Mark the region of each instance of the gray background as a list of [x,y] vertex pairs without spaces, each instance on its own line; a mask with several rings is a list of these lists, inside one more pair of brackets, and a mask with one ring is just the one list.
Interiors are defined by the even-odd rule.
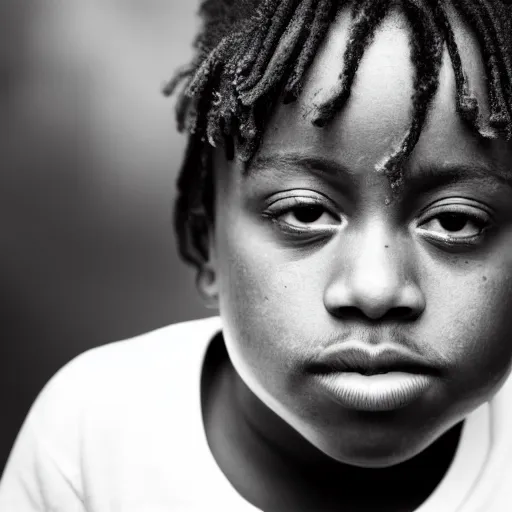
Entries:
[[1,282],[0,423],[0,472],[19,427],[37,393],[58,368],[85,349],[128,337],[178,321],[208,316],[212,312],[204,309],[194,287],[194,274],[177,256],[171,218],[174,184],[185,141],[174,129],[174,102],[160,96],[160,88],[176,67],[189,59],[196,24],[196,0],[1,0],[0,5],[0,152],[2,167],[0,174],[0,278]]

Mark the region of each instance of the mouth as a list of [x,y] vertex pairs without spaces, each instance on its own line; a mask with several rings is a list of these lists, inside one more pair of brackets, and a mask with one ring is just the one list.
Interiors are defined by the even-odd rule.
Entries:
[[433,384],[436,369],[420,356],[393,345],[374,346],[358,342],[354,343],[347,342],[327,349],[308,367],[321,391],[343,407],[355,410],[376,412],[391,411],[405,407],[419,399]]
[[422,357],[402,348],[388,344],[375,346],[360,342],[346,342],[327,349],[309,365],[309,371],[316,374],[345,373],[357,373],[364,376],[380,375],[395,372],[414,374],[424,374],[431,375],[436,373],[436,369]]

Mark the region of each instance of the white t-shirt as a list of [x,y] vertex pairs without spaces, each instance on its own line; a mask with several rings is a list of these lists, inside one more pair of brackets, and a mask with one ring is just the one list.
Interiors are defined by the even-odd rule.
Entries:
[[[45,387],[32,407],[19,434],[0,483],[0,512],[127,512],[214,511],[253,512],[257,510],[237,493],[217,465],[209,449],[203,426],[200,396],[200,380],[204,356],[211,340],[221,329],[220,318],[209,319],[177,324],[125,341],[90,350],[75,359],[58,372]],[[510,378],[493,400],[468,415],[454,460],[444,479],[417,512],[504,512],[512,509],[512,380]]]

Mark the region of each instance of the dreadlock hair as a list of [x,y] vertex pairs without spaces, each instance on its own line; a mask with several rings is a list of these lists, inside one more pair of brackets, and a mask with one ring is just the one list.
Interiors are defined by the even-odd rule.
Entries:
[[[255,155],[271,112],[278,102],[291,103],[299,97],[308,70],[331,25],[342,8],[350,7],[352,14],[348,43],[344,55],[344,64],[335,92],[318,108],[313,124],[320,128],[327,125],[347,102],[362,58],[377,29],[392,7],[399,3],[411,28],[411,57],[415,71],[411,123],[395,150],[378,168],[389,177],[392,190],[398,192],[403,184],[403,164],[418,142],[430,106],[438,88],[443,49],[446,45],[455,76],[456,110],[470,127],[486,137],[502,136],[508,140],[512,139],[512,1],[506,0],[202,0],[199,12],[204,24],[195,42],[195,56],[191,64],[180,70],[164,89],[164,94],[170,95],[181,85],[176,108],[178,130],[188,132],[188,145],[177,184],[178,192],[175,208],[175,225],[180,253],[184,260],[199,268],[208,257],[205,236],[208,223],[213,217],[212,149],[222,144],[229,159],[237,158],[246,163]],[[477,99],[470,90],[446,8],[454,10],[475,33],[481,48],[487,77],[490,109],[489,123],[493,133],[483,131]]]

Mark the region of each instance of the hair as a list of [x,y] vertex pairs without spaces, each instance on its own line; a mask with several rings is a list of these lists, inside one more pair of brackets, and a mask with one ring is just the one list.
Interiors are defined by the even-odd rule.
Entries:
[[[204,235],[213,216],[212,149],[223,145],[228,159],[238,158],[247,164],[254,156],[260,144],[267,121],[278,102],[291,103],[300,96],[306,75],[329,28],[342,8],[351,7],[352,17],[348,43],[345,50],[343,67],[333,94],[318,107],[312,123],[320,128],[326,126],[345,105],[349,97],[360,62],[378,27],[392,7],[399,3],[411,28],[411,57],[415,71],[410,125],[397,147],[381,166],[395,192],[399,191],[404,181],[403,164],[417,143],[430,106],[438,88],[443,50],[446,45],[455,76],[456,107],[463,120],[484,137],[502,137],[509,141],[512,136],[512,5],[508,0],[202,0],[199,12],[204,24],[195,42],[195,55],[191,63],[177,72],[164,89],[164,94],[170,95],[181,86],[176,108],[178,130],[188,132],[188,144],[177,184],[177,199],[175,205],[175,226],[180,254],[185,261],[199,268],[209,258]],[[488,122],[492,132],[483,129],[477,98],[471,93],[447,10],[451,6],[475,33],[481,48],[487,78],[490,113]]]

